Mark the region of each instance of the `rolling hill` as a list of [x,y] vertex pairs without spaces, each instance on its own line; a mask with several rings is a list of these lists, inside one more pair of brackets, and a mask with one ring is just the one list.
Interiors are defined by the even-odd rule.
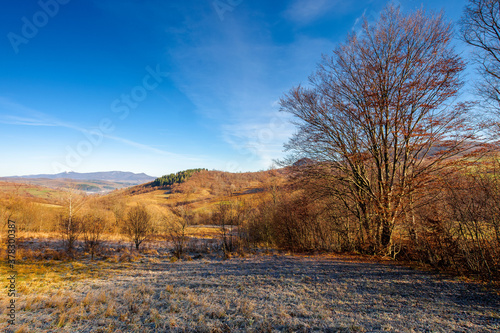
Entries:
[[80,173],[72,172],[68,172],[56,174],[43,174],[22,176],[6,177],[0,178],[0,181],[7,182],[11,182],[28,184],[56,189],[75,189],[90,193],[106,193],[114,190],[150,182],[156,179],[143,173],[138,173],[115,171],[109,172]]
[[67,172],[56,174],[44,174],[32,175],[9,177],[3,177],[6,179],[19,179],[17,178],[26,179],[65,179],[78,180],[93,181],[100,180],[98,181],[121,182],[129,183],[135,185],[152,181],[156,177],[149,176],[144,173],[137,173],[117,171],[112,171],[110,172],[99,172],[87,173]]

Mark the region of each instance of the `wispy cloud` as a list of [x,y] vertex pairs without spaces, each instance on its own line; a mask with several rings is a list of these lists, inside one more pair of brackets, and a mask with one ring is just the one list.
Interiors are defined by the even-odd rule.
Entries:
[[283,143],[287,141],[295,130],[289,121],[289,117],[285,114],[277,112],[272,112],[271,117],[255,121],[240,122],[222,125],[222,133],[223,139],[242,155],[245,155],[248,161],[255,161],[263,168],[269,167],[275,159],[280,159],[283,155]]
[[[277,112],[278,107],[274,102],[290,89],[300,83],[307,84],[307,78],[316,68],[316,63],[321,60],[321,54],[330,52],[333,48],[333,42],[327,39],[300,35],[281,43],[276,43],[265,26],[257,28],[250,24],[236,24],[230,20],[226,22],[217,34],[206,34],[209,28],[190,31],[186,39],[198,41],[195,45],[184,44],[169,51],[169,55],[175,64],[171,79],[195,107],[198,114],[214,123],[227,147],[221,147],[245,163],[252,158],[242,169],[255,169],[256,164],[261,168],[269,167],[273,160],[282,156],[283,145],[294,131],[290,124],[282,128],[271,128],[275,117],[283,118],[283,114]],[[198,22],[202,27],[213,22]]]
[[287,18],[299,24],[306,24],[318,19],[333,11],[338,14],[344,14],[352,8],[351,1],[333,0],[294,0],[292,3],[284,13]]
[[105,134],[104,137],[105,138],[133,147],[149,152],[165,156],[172,158],[187,160],[192,161],[199,161],[200,159],[195,157],[191,157],[186,155],[182,155],[170,152],[163,150],[147,145],[143,144],[127,139],[120,137]]
[[351,30],[358,35],[362,30],[363,21],[365,20],[366,16],[367,8],[365,8],[362,14],[358,17],[355,20]]
[[11,125],[36,126],[65,126],[61,122],[54,118],[46,114],[12,101],[4,97],[0,97],[0,123]]
[[[3,112],[16,113],[14,114],[0,114],[0,123],[4,124],[22,126],[34,126],[57,127],[70,129],[85,134],[92,134],[92,130],[87,129],[70,123],[65,122],[44,113],[25,106],[2,97],[0,97],[0,110]],[[136,148],[141,150],[174,158],[181,158],[194,161],[198,159],[173,153],[159,149],[124,138],[100,132],[100,135],[104,138]]]
[[[382,4],[371,4],[363,10],[363,13],[355,19],[354,23],[351,29],[353,33],[360,34],[363,29],[363,25],[365,20],[370,25],[377,21],[381,14],[384,7],[387,3]],[[400,2],[392,0],[388,2],[395,6],[402,6]]]
[[10,115],[0,115],[0,123],[10,125],[34,126],[57,126],[59,125],[53,123],[42,121],[41,119],[22,117]]

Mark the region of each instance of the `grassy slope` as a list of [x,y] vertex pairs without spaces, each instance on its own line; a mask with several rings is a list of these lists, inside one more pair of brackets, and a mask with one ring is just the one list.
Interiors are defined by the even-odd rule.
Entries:
[[222,201],[233,200],[240,200],[252,204],[259,202],[267,196],[270,185],[274,183],[284,183],[283,171],[266,171],[251,173],[230,173],[215,171],[203,171],[194,175],[184,183],[165,187],[160,189],[151,187],[147,184],[116,191],[106,196],[110,200],[125,199],[129,206],[135,205],[139,203],[143,203],[150,206],[156,206],[163,210],[181,205],[187,205],[195,212],[209,211],[213,210],[218,203]]
[[[265,195],[271,181],[278,179],[278,183],[283,181],[282,171],[266,171],[251,173],[230,173],[215,171],[204,171],[194,175],[184,183],[166,187],[161,189],[150,187],[150,183],[117,190],[101,197],[110,201],[124,199],[128,205],[134,205],[140,202],[153,205],[173,207],[182,204],[190,204],[194,210],[209,208],[219,201],[229,198],[253,201]],[[48,204],[55,204],[67,192],[63,190],[74,184],[68,181],[54,180],[50,187],[44,186],[31,180],[27,183],[0,181],[0,195],[7,196],[13,195],[31,199],[37,202]],[[97,185],[93,182],[76,182],[75,184]]]
[[18,196],[22,198],[27,198],[33,201],[42,203],[47,204],[53,204],[63,195],[64,191],[59,190],[33,184],[29,184],[13,182],[6,182],[0,181],[0,195],[5,197],[12,196]]

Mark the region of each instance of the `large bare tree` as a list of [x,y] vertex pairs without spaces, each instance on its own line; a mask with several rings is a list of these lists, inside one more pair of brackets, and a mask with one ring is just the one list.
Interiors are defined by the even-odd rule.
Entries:
[[461,20],[461,37],[465,42],[474,47],[474,56],[473,60],[478,64],[478,70],[483,79],[478,85],[479,92],[490,104],[498,112],[500,112],[500,0],[469,0]]
[[301,160],[301,170],[305,170],[308,177],[316,180],[315,184],[345,204],[358,222],[364,242],[372,252],[386,251],[390,246],[395,225],[417,196],[416,190],[427,182],[430,175],[443,168],[447,162],[469,148],[473,136],[467,120],[468,108],[465,104],[452,105],[451,101],[463,85],[460,75],[466,66],[451,46],[452,26],[440,15],[427,14],[423,9],[404,16],[398,7],[388,6],[374,23],[364,22],[362,34],[350,36],[333,51],[333,55],[323,57],[316,73],[311,76],[309,87],[297,86],[281,99],[281,110],[293,114],[298,131],[285,147],[291,152],[288,162]]

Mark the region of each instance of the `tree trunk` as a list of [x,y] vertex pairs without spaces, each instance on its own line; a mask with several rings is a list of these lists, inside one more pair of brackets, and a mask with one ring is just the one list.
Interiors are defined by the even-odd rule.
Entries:
[[386,249],[389,244],[390,244],[392,235],[392,229],[390,226],[389,222],[383,220],[382,224],[382,228],[380,236],[380,240],[379,247],[380,245],[380,250],[382,250]]

